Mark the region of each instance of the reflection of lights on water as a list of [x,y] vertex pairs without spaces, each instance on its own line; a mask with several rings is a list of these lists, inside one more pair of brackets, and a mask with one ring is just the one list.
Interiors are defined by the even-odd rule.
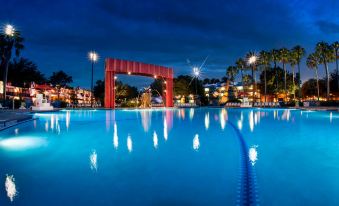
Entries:
[[15,184],[15,180],[13,175],[7,176],[9,175],[6,175],[5,186],[5,190],[6,188],[7,195],[12,203],[14,199],[14,198],[17,194],[16,186]]
[[258,146],[256,145],[251,147],[250,146],[249,153],[249,158],[251,162],[251,163],[253,167],[258,159],[257,156],[258,156],[257,149]]
[[243,127],[243,111],[242,113],[241,111],[240,120],[238,120],[237,125],[238,123],[238,128],[240,131]]
[[204,120],[205,125],[205,129],[208,130],[210,122],[209,113],[208,111],[205,115],[205,122]]
[[17,135],[19,134],[19,128],[16,128],[14,131],[16,136]]
[[282,120],[290,121],[288,120],[290,120],[290,116],[291,114],[290,110],[284,110],[284,111],[281,118],[282,118]]
[[277,117],[277,111],[275,109],[273,115],[274,115],[274,119],[278,118]]
[[225,118],[227,115],[227,113],[225,109],[222,109],[219,116],[220,116],[219,120],[220,118],[220,123],[222,130],[224,130],[226,123],[226,118]]
[[164,134],[164,138],[166,142],[168,138],[167,122],[165,117],[164,119],[164,124],[163,122],[164,126],[164,132],[163,130]]
[[251,111],[249,115],[249,122],[250,130],[253,131],[254,129],[254,122],[253,111]]
[[147,110],[141,112],[141,117],[142,125],[144,129],[145,133],[146,132],[148,131],[150,126],[151,126],[151,119],[152,111],[150,110],[145,111]]
[[119,144],[118,141],[118,140],[117,125],[115,121],[114,126],[113,142],[114,148],[117,149]]
[[129,152],[132,152],[132,140],[130,135],[128,135],[127,140],[127,148]]
[[50,125],[52,132],[54,129],[54,115],[51,115],[50,120]]
[[190,120],[192,120],[194,116],[194,109],[192,108],[190,108],[189,115]]
[[47,142],[44,138],[36,137],[15,137],[11,138],[8,138],[0,140],[0,147],[2,147],[6,149],[19,150],[23,150],[37,148],[43,146],[47,144]]
[[153,144],[155,149],[159,148],[158,147],[158,137],[155,131],[154,130],[153,137]]
[[198,150],[200,146],[199,136],[200,135],[196,134],[193,140],[193,148],[194,150]]
[[68,130],[70,123],[70,112],[68,109],[66,112],[66,127]]
[[94,149],[90,155],[90,165],[91,169],[96,171],[97,169],[97,154],[95,150]]
[[37,121],[35,120],[34,119],[33,124],[34,128],[38,127],[37,126]]
[[332,123],[332,121],[333,115],[332,117],[332,112],[330,112],[330,123]]
[[49,125],[47,120],[45,123],[45,130],[47,133],[49,129]]

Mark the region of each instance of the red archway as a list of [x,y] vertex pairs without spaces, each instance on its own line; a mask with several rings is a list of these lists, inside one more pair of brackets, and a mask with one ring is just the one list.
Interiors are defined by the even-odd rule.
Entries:
[[173,69],[171,68],[156,65],[148,64],[132,61],[123,60],[117,59],[107,58],[105,61],[105,108],[115,108],[115,78],[114,78],[116,74],[123,74],[145,76],[159,78],[164,78],[166,87],[164,91],[165,95],[163,95],[164,101],[166,107],[173,107]]

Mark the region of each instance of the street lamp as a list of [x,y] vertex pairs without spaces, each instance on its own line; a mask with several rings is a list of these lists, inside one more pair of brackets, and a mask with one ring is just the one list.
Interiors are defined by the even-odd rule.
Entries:
[[250,56],[248,58],[248,63],[251,67],[252,75],[253,86],[252,87],[252,96],[253,100],[252,102],[252,106],[254,106],[255,98],[255,91],[256,89],[255,84],[256,86],[255,82],[254,71],[256,64],[257,60],[257,56],[253,53],[251,52]]
[[197,67],[193,67],[193,77],[195,78],[195,82],[196,96],[197,94],[197,81],[200,75],[200,69]]
[[8,24],[4,26],[2,30],[3,34],[6,38],[8,42],[7,50],[8,49],[10,50],[6,51],[5,50],[4,57],[7,58],[7,61],[5,61],[5,67],[3,85],[3,95],[4,103],[5,105],[6,97],[6,88],[7,84],[8,68],[8,63],[10,59],[12,51],[12,48],[14,44],[15,40],[15,38],[13,38],[15,35],[16,31],[13,25]]
[[97,62],[99,57],[97,53],[95,51],[91,51],[88,53],[88,57],[91,62],[92,67],[91,70],[92,68],[91,73],[91,107],[93,107],[93,96],[92,98],[93,92],[93,79],[94,67],[94,63],[96,63]]

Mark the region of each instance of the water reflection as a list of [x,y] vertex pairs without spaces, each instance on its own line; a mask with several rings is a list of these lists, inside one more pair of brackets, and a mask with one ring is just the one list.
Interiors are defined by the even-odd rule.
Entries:
[[141,117],[142,125],[143,127],[145,132],[149,132],[148,131],[151,125],[151,121],[152,111],[148,110],[145,110],[141,111]]
[[118,140],[118,136],[117,125],[115,121],[114,125],[113,140],[113,144],[115,149],[118,149],[118,144],[119,146]]
[[47,120],[45,123],[45,130],[47,133],[49,129],[49,125]]
[[205,129],[208,130],[210,122],[209,112],[208,111],[205,115],[205,122],[204,120],[205,125]]
[[94,149],[90,155],[90,168],[93,170],[97,171],[97,154],[95,150]]
[[67,130],[69,129],[70,123],[70,118],[71,114],[69,110],[67,110],[66,113],[66,121],[65,122]]
[[17,188],[16,190],[15,180],[13,175],[7,176],[9,175],[6,175],[5,186],[5,190],[6,188],[7,195],[11,202],[13,202],[14,199],[17,194]]
[[158,137],[156,131],[154,131],[153,136],[153,144],[155,149],[159,148],[158,147]]
[[249,114],[249,118],[248,116],[249,120],[249,124],[250,130],[252,133],[254,130],[254,115],[252,110]]
[[15,128],[14,132],[16,136],[17,135],[19,134],[19,128]]
[[133,144],[132,146],[132,140],[130,135],[128,133],[127,142],[127,148],[129,152],[132,152],[132,148]]
[[219,117],[220,116],[219,120],[220,118],[220,124],[223,131],[224,129],[226,124],[226,120],[228,119],[227,115],[227,111],[223,108],[220,112],[220,113]]
[[284,110],[284,111],[281,118],[283,120],[289,121],[290,119],[291,114],[290,110]]
[[194,114],[195,110],[192,108],[190,108],[189,115],[190,120],[192,120],[194,118]]
[[332,112],[330,112],[330,123],[332,123],[332,119],[333,117]]
[[243,116],[243,112],[241,112],[240,117],[240,118],[237,123],[238,129],[241,130],[242,130],[243,126],[243,120],[244,120]]
[[196,134],[193,140],[193,148],[194,150],[198,150],[200,147],[199,135],[197,134]]
[[248,155],[249,155],[249,159],[253,167],[256,163],[256,162],[258,159],[257,147],[259,146],[256,145],[254,146],[252,146],[250,147]]
[[163,129],[164,137],[165,141],[167,141],[168,137],[168,131],[167,127],[168,129],[167,124],[166,118],[165,116],[163,125],[164,127],[164,131]]

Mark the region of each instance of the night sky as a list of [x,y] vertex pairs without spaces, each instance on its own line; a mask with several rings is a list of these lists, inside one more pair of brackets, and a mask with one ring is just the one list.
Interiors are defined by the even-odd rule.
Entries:
[[[209,56],[203,71],[203,78],[222,77],[225,73],[225,68],[234,63],[237,58],[245,56],[245,52],[284,47],[291,48],[297,44],[305,47],[308,53],[313,52],[314,44],[322,40],[332,43],[339,40],[339,0],[244,0],[220,1],[214,0],[208,1],[196,0],[192,1],[176,0],[159,1],[139,0],[101,0],[97,1],[73,0],[58,0],[54,1],[38,0],[2,0],[0,4],[0,24],[12,23],[20,31],[25,39],[25,49],[21,55],[37,63],[40,70],[48,76],[54,71],[62,69],[73,76],[74,86],[90,87],[90,64],[87,57],[88,51],[95,50],[100,54],[100,60],[95,68],[95,79],[104,79],[104,58],[109,57],[127,59],[173,67],[176,75],[183,74],[191,74],[191,69],[186,62],[188,58],[192,64],[199,65],[205,57]],[[146,86],[151,80],[147,78],[135,78],[128,76],[118,76],[124,81],[136,86]],[[303,65],[303,79],[309,78],[313,74]],[[323,76],[323,67],[319,67]],[[331,70],[335,69],[332,64]]]

